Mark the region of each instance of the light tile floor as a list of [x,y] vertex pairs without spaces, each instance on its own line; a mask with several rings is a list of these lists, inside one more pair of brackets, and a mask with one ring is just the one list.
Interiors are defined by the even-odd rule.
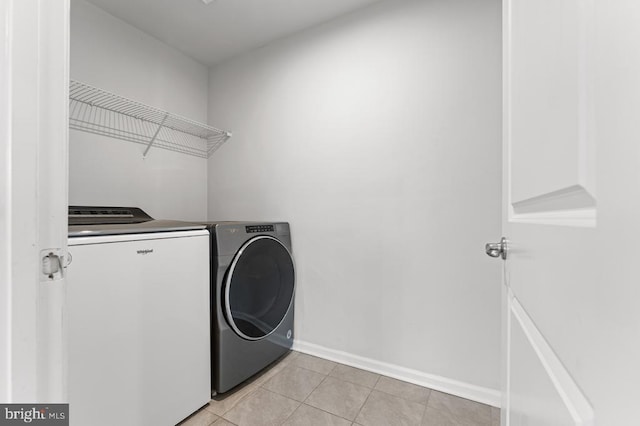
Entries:
[[495,408],[412,384],[297,352],[291,353],[246,383],[223,395],[216,396],[208,405],[180,424],[180,426],[273,426],[277,425],[298,426],[459,426],[499,426],[500,410]]

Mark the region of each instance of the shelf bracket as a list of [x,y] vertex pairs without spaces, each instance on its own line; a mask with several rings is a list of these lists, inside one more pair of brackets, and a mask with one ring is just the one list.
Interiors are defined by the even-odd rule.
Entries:
[[159,133],[163,127],[169,115],[168,113],[167,113],[158,127],[156,131],[149,142],[143,154],[143,157],[145,157],[155,141]]

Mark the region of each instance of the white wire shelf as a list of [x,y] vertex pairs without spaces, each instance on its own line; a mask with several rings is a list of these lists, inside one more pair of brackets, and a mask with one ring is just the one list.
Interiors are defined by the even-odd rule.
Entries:
[[203,158],[207,158],[231,137],[231,133],[131,100],[109,92],[71,79],[69,96],[70,100],[69,114],[70,118],[69,128],[140,144],[146,146],[144,153],[145,157],[152,146]]

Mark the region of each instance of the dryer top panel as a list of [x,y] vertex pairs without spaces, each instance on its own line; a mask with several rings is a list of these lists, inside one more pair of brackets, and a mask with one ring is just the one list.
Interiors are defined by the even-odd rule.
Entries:
[[217,256],[230,256],[235,255],[242,245],[250,239],[255,238],[261,235],[266,235],[274,237],[284,244],[287,249],[291,250],[290,226],[288,222],[250,222],[229,221],[225,222],[210,222],[206,223],[207,227],[210,231],[212,236],[212,253]]
[[265,222],[233,221],[220,221],[218,222],[206,222],[207,227],[211,229],[221,230],[223,229],[232,230],[232,232],[237,232],[239,231],[247,234],[262,233],[274,233],[278,235],[289,235],[290,231],[289,222]]

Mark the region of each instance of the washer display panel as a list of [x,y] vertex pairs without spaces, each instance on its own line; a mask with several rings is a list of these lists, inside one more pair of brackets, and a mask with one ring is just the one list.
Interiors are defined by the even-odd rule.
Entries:
[[225,308],[227,320],[236,333],[242,337],[251,340],[257,340],[265,337],[272,333],[282,322],[293,300],[295,281],[294,264],[291,254],[283,244],[275,238],[268,236],[258,236],[246,242],[239,251],[231,264],[225,283]]

